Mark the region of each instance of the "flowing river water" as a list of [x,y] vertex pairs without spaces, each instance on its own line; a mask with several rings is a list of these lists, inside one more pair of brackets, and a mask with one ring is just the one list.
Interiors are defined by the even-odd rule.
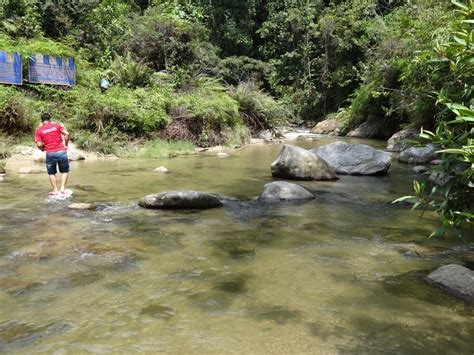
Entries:
[[[129,353],[134,352],[215,353],[472,353],[474,349],[474,307],[443,293],[423,280],[427,272],[439,266],[461,259],[466,250],[474,250],[474,244],[453,238],[430,240],[425,237],[436,227],[436,217],[429,212],[421,219],[406,206],[392,205],[390,201],[411,191],[411,167],[394,162],[387,177],[341,176],[341,180],[329,182],[300,182],[315,194],[316,200],[303,204],[262,205],[254,200],[271,180],[270,165],[278,154],[281,144],[247,146],[224,159],[213,156],[188,156],[165,160],[122,160],[72,163],[70,186],[74,191],[73,202],[95,202],[100,207],[95,211],[74,211],[67,208],[68,202],[48,202],[45,195],[49,188],[46,175],[19,175],[12,171],[0,185],[0,353]],[[148,194],[177,189],[196,189],[240,198],[221,208],[201,211],[170,211],[146,210],[137,206],[138,199]],[[313,141],[301,140],[294,143],[307,148],[335,140],[322,137]],[[169,167],[170,174],[158,174],[151,171],[160,164]],[[385,142],[348,140],[367,143],[383,149]]]

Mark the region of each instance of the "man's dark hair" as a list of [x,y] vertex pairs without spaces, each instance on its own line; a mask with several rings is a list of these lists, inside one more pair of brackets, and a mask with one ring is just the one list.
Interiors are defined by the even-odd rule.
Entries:
[[49,113],[45,112],[46,113],[42,113],[41,116],[41,120],[42,122],[49,121],[50,121],[51,115]]

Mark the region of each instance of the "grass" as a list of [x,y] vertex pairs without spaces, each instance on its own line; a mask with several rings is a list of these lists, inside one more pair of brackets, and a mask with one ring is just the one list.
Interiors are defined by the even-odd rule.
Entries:
[[167,158],[179,155],[189,155],[194,154],[194,150],[195,146],[191,142],[185,141],[176,141],[172,142],[161,140],[152,140],[154,141],[149,141],[143,144],[127,150],[124,154],[125,157],[130,158],[145,158],[150,159],[163,158]]
[[0,173],[5,173],[6,162],[2,160],[0,160]]

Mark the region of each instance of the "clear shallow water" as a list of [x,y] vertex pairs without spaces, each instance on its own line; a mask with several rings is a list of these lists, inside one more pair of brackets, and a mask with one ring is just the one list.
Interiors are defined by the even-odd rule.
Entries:
[[[408,167],[394,163],[387,177],[343,177],[337,182],[301,182],[317,195],[314,201],[300,205],[262,206],[251,199],[261,193],[264,184],[272,180],[269,167],[280,150],[278,145],[246,147],[225,159],[208,156],[195,156],[156,161],[127,160],[74,163],[70,186],[74,189],[74,202],[102,202],[99,211],[69,211],[66,203],[49,203],[43,198],[48,189],[46,175],[10,175],[0,187],[0,351],[19,353],[43,352],[47,353],[92,352],[255,353],[425,352],[470,353],[474,350],[474,308],[445,295],[422,281],[426,271],[461,258],[462,251],[474,248],[473,244],[461,245],[457,239],[429,240],[425,237],[436,224],[436,218],[428,214],[422,221],[407,208],[391,205],[389,201],[410,192],[412,176]],[[222,208],[203,211],[150,211],[137,207],[137,199],[151,193],[185,188],[196,189],[238,197],[242,200]],[[296,143],[307,148],[332,141],[320,139],[314,142],[300,140]],[[168,166],[171,174],[159,175],[151,170],[160,165]],[[376,147],[383,147],[383,143],[371,141]]]

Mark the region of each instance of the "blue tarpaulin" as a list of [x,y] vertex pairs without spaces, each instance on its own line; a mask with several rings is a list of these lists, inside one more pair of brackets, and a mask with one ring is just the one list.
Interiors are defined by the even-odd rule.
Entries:
[[75,63],[73,58],[64,58],[40,54],[33,54],[29,60],[29,82],[36,83],[41,83],[59,85],[65,85],[72,86],[76,84],[76,80]]
[[11,53],[4,51],[0,51],[0,83],[18,84],[21,85],[22,83],[22,58],[19,54],[15,53]]

